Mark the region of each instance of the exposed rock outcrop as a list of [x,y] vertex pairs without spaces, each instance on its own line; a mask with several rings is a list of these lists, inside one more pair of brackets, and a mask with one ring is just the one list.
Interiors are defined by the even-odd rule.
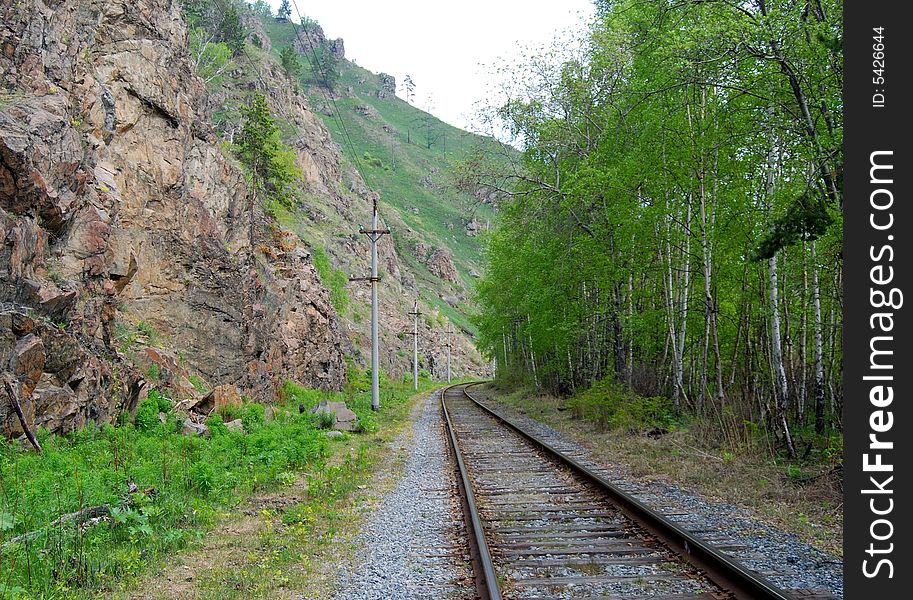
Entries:
[[448,282],[457,282],[459,277],[454,264],[450,251],[444,248],[436,248],[427,259],[426,265],[432,274]]
[[[121,348],[114,337],[115,326],[145,321],[197,372],[214,384],[233,383],[256,399],[269,400],[282,380],[290,377],[314,387],[339,388],[344,378],[343,355],[349,344],[306,250],[253,253],[247,235],[252,217],[259,241],[269,244],[269,219],[258,210],[252,216],[242,173],[223,157],[208,122],[206,92],[187,59],[187,33],[178,2],[167,0],[117,0],[98,3],[64,0],[52,4],[29,0],[0,6],[0,70],[4,92],[0,93],[0,274],[0,364],[17,378],[29,422],[66,432],[88,420],[105,421],[133,408],[145,384],[135,348]],[[16,435],[17,425],[0,401],[0,421],[6,433]],[[323,178],[301,153],[302,166],[310,180]],[[302,145],[317,145],[328,136],[323,128]],[[31,370],[26,374],[16,371],[27,357]]]
[[294,48],[300,53],[304,54],[309,53],[315,53],[325,49],[331,53],[336,59],[343,59],[345,55],[344,39],[340,38],[333,40],[327,39],[323,29],[319,24],[314,23],[310,23],[299,28],[297,37],[293,43]]
[[395,97],[396,91],[396,80],[394,76],[384,73],[379,73],[378,78],[380,87],[378,91],[378,98],[387,99]]

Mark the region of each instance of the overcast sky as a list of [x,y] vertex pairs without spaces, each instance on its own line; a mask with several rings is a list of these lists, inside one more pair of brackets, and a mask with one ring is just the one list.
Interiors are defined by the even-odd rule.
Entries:
[[[587,21],[593,12],[592,0],[473,0],[451,1],[421,0],[325,0],[321,2],[295,0],[292,5],[292,18],[297,21],[296,4],[301,13],[317,20],[329,38],[343,37],[347,58],[374,72],[382,71],[395,76],[399,87],[407,73],[416,84],[414,105],[427,109],[433,101],[432,113],[447,122],[465,129],[470,128],[475,103],[485,98],[487,92],[498,85],[491,66],[503,60],[511,62],[521,48],[546,45],[559,33]],[[281,0],[268,0],[275,10]]]

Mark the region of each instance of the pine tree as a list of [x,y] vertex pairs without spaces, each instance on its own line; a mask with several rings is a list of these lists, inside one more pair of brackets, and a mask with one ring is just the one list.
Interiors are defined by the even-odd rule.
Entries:
[[296,82],[300,74],[301,68],[297,52],[293,46],[285,46],[280,53],[280,58],[282,66],[288,76],[291,80]]
[[279,8],[277,13],[280,20],[289,20],[291,13],[291,8],[289,0],[282,0]]

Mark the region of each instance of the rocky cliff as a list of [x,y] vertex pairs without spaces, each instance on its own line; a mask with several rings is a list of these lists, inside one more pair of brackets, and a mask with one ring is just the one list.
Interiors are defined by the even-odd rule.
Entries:
[[[145,348],[158,345],[185,378],[192,372],[210,385],[235,383],[254,398],[269,399],[282,379],[291,378],[316,387],[337,388],[342,384],[349,342],[305,246],[287,236],[259,209],[250,214],[248,191],[241,169],[220,148],[210,120],[211,103],[187,56],[187,30],[178,3],[168,0],[4,0],[0,7],[0,229],[0,365],[29,423],[64,432],[88,421],[107,421],[130,409],[163,372],[147,366]],[[299,161],[314,186],[333,178],[317,168],[329,136],[317,130],[302,138]],[[0,428],[15,435],[21,428],[5,397],[0,400]],[[250,220],[267,250],[248,247]],[[300,107],[302,129],[308,128],[306,106]]]

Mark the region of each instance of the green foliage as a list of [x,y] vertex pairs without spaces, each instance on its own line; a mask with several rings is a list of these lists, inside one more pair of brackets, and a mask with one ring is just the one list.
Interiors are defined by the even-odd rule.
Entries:
[[324,250],[318,246],[312,247],[312,258],[321,280],[327,287],[330,291],[330,300],[338,314],[344,315],[349,305],[349,298],[346,289],[348,282],[348,277],[344,271],[340,269],[333,269],[328,256]]
[[216,413],[226,423],[240,418],[242,413],[242,407],[231,404],[226,404],[219,407]]
[[146,373],[149,378],[153,381],[160,381],[160,370],[158,365],[153,363],[148,368]]
[[269,110],[265,96],[256,92],[248,105],[242,109],[244,123],[235,143],[236,153],[251,174],[255,188],[265,189],[270,197],[285,206],[291,206],[295,203],[296,191],[295,183],[303,176],[295,163],[296,157],[294,152],[281,141],[279,129]]
[[340,77],[339,64],[339,60],[333,52],[325,45],[321,45],[315,49],[312,58],[315,71],[313,74],[313,82],[323,87],[332,92],[335,88]]
[[172,411],[173,405],[172,399],[164,395],[158,390],[151,390],[148,395],[148,398],[156,403],[158,413],[159,412],[168,414]]
[[311,31],[319,27],[318,21],[305,15],[301,17],[300,24],[302,28],[307,31]]
[[299,61],[298,54],[292,45],[283,47],[280,53],[280,61],[283,68],[290,80],[297,81],[297,80],[301,73],[301,65]]
[[[502,160],[495,151],[472,156],[460,173],[461,185],[477,184],[476,190],[508,188],[496,230],[487,236],[489,265],[477,285],[479,349],[498,361],[498,378],[530,383],[565,396],[605,379],[649,397],[667,394],[682,409],[713,422],[722,441],[731,442],[746,420],[783,439],[781,412],[787,403],[772,369],[772,322],[779,321],[790,404],[815,364],[815,328],[826,341],[819,347],[828,380],[841,376],[841,279],[842,71],[838,40],[842,29],[840,3],[824,0],[815,11],[803,13],[803,4],[782,0],[746,5],[738,10],[718,2],[671,2],[601,1],[594,26],[571,44],[559,43],[511,69],[506,101],[484,113],[523,151],[519,161]],[[612,401],[581,403],[607,426],[641,422],[655,402],[627,401],[622,415]],[[827,406],[841,407],[840,391],[823,385]],[[828,409],[830,423],[840,423],[839,411]],[[789,427],[802,423],[789,409]]]
[[249,433],[252,432],[264,424],[265,407],[261,404],[255,403],[249,403],[242,408],[240,416],[245,431]]
[[134,421],[136,428],[141,431],[148,432],[156,429],[160,425],[159,416],[159,408],[157,399],[149,397],[141,402],[137,409]]
[[200,376],[195,374],[191,374],[188,379],[193,386],[197,391],[201,393],[205,393],[209,390],[204,380]]
[[657,396],[651,397],[641,396],[607,379],[595,383],[592,387],[575,395],[567,403],[577,417],[593,422],[604,429],[615,429],[640,430],[654,427],[667,428],[673,427],[679,422],[670,398]]
[[280,6],[277,11],[277,16],[281,18],[289,19],[291,15],[291,8],[289,0],[282,0]]
[[383,168],[383,163],[380,158],[374,157],[369,151],[365,151],[362,156],[364,163],[376,168]]
[[229,431],[221,414],[217,412],[209,416],[206,421],[206,424],[209,430],[211,437],[220,437],[229,435]]
[[801,240],[814,240],[825,234],[834,221],[823,199],[811,197],[807,194],[802,195],[790,205],[785,213],[771,222],[769,233],[762,237],[752,255],[752,259],[756,261],[769,259],[782,249],[793,245]]
[[207,41],[224,44],[232,56],[238,56],[244,52],[244,46],[247,34],[241,23],[238,0],[183,0],[184,15],[191,32],[191,48],[194,48],[193,43],[194,32],[198,30],[202,33],[199,37],[203,44]]
[[224,73],[232,66],[232,52],[227,44],[214,41],[209,33],[201,27],[197,27],[190,30],[189,34],[190,52],[196,68],[197,75],[206,83],[212,85],[217,85],[222,83],[224,79]]
[[336,416],[335,412],[322,410],[317,413],[317,424],[320,429],[332,429],[336,422]]
[[244,47],[247,33],[242,26],[238,10],[232,3],[226,11],[218,30],[218,34],[220,41],[224,43],[230,51],[232,56],[240,56],[244,51]]
[[257,0],[250,6],[255,14],[261,17],[272,17],[272,9],[269,3],[264,0]]
[[135,326],[138,332],[146,337],[150,345],[155,345],[159,343],[160,338],[158,333],[154,326],[145,321],[141,321]]
[[280,396],[284,401],[297,406],[302,406],[307,410],[315,406],[326,397],[326,392],[301,386],[290,380],[286,380],[280,392]]

